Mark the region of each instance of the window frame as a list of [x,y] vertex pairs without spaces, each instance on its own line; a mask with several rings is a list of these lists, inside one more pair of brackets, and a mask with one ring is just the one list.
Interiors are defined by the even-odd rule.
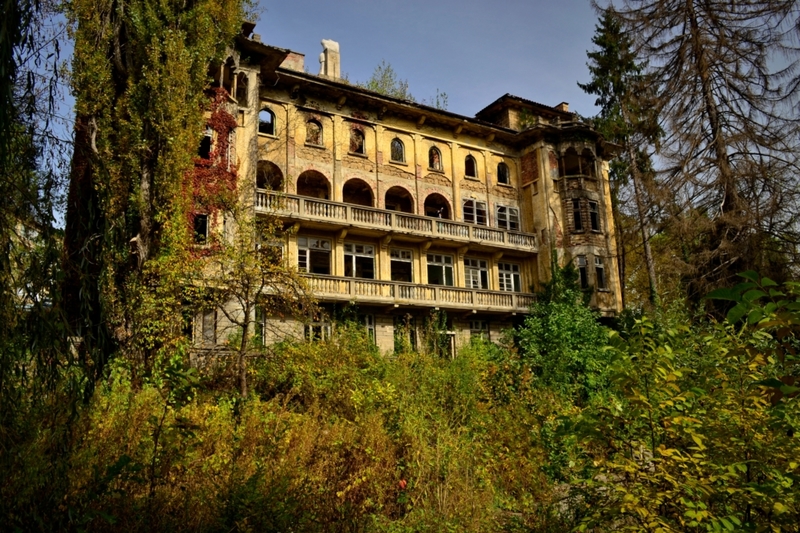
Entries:
[[[469,198],[462,201],[462,218],[463,222],[473,224],[475,225],[488,226],[487,206],[487,202]],[[468,218],[468,211],[472,215]],[[482,220],[481,217],[481,211],[482,213]]]
[[[331,275],[332,269],[331,264],[333,253],[330,239],[308,236],[297,237],[297,267],[299,272],[318,275]],[[312,255],[315,251],[321,254],[326,253],[328,257],[328,272],[326,273],[313,271],[309,268],[313,266]],[[305,262],[305,266],[301,266],[301,262]],[[324,246],[327,242],[327,248]],[[312,245],[313,241],[316,246]],[[304,245],[301,241],[305,241]]]
[[584,232],[582,217],[582,203],[580,198],[572,198],[573,228],[573,232]]
[[[311,146],[320,147],[324,146],[324,130],[322,126],[321,122],[314,118],[311,118],[306,121],[306,135],[305,144]],[[318,142],[312,142],[309,138],[309,125],[316,125],[318,129]]]
[[[520,221],[519,208],[510,206],[500,205],[496,205],[496,223],[498,228],[502,228],[508,231],[520,231]],[[501,218],[501,211],[504,211],[503,218]]]
[[[510,168],[506,163],[501,161],[497,166],[497,183],[504,185],[511,185],[510,174]],[[504,180],[501,180],[501,176],[504,176]]]
[[[209,217],[208,213],[195,213],[193,219],[193,228],[194,244],[200,246],[204,246],[209,244],[209,232],[210,228]],[[198,224],[202,224],[203,231],[198,231]]]
[[[376,279],[376,273],[375,269],[376,259],[376,251],[374,245],[354,242],[345,242],[343,247],[344,267],[344,276],[347,277],[361,279]],[[368,258],[371,262],[371,276],[360,276],[357,274],[361,265],[361,273],[365,272],[363,265],[364,261],[359,261],[359,258],[363,259]]]
[[588,210],[590,221],[590,225],[591,231],[596,232],[601,232],[600,218],[599,213],[599,205],[597,201],[592,200],[588,200]]
[[595,256],[594,259],[595,279],[596,285],[597,290],[602,291],[608,290],[608,281],[605,275],[605,267],[604,263],[603,258],[599,256]]
[[[360,128],[355,127],[351,127],[348,153],[352,154],[361,155],[366,155],[366,136]],[[354,139],[360,138],[360,150],[354,148]]]
[[510,292],[521,293],[521,265],[517,263],[502,262],[498,262],[498,290],[505,292]]
[[[428,160],[429,166],[427,167],[431,170],[439,172],[443,172],[443,161],[442,152],[435,146],[431,146],[428,152]],[[432,156],[434,153],[438,155],[438,165],[431,165],[432,160]]]
[[[390,143],[390,162],[399,163],[406,164],[405,153],[405,146],[402,140],[395,136]],[[400,158],[395,158],[395,147],[398,146]]]
[[[478,167],[476,158],[470,154],[465,157],[464,168],[464,174],[466,178],[479,179]],[[473,175],[468,172],[469,165],[467,164],[471,161],[472,163]]]
[[590,285],[589,286],[588,271],[588,264],[587,259],[585,255],[580,255],[576,257],[576,262],[579,275],[579,283],[581,289],[588,289]]
[[[257,128],[257,132],[259,135],[274,136],[276,135],[277,128],[276,121],[276,114],[267,106],[263,106],[259,111],[258,115]],[[261,120],[263,112],[267,112],[271,119],[269,123],[270,127],[265,129],[264,124],[268,124],[266,122]],[[263,131],[267,129],[270,131]]]
[[204,347],[214,347],[217,343],[217,311],[214,307],[209,309],[205,309],[201,312],[200,325],[200,335],[201,345]]
[[[403,283],[413,283],[414,277],[414,255],[413,250],[402,248],[390,248],[389,252],[390,270],[390,274],[391,280]],[[408,263],[410,266],[410,281],[395,280],[394,277],[393,265],[395,262],[400,263]]]
[[[440,286],[453,287],[455,279],[455,268],[454,257],[448,254],[434,253],[426,253],[426,264],[428,275],[428,284]],[[444,282],[440,284],[431,282],[431,267],[441,267],[441,278]],[[449,272],[449,279],[448,276],[448,270]]]
[[472,257],[465,257],[463,261],[464,265],[464,271],[465,287],[469,289],[482,290],[489,290],[489,273],[488,260]]

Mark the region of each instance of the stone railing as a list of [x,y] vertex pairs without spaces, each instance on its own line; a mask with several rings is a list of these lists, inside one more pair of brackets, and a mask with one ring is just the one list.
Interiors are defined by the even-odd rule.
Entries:
[[410,283],[353,278],[316,275],[305,275],[312,293],[321,300],[351,301],[367,304],[397,304],[454,309],[501,312],[526,312],[533,301],[535,295],[500,291],[479,290],[463,288],[416,284]]
[[537,251],[536,238],[534,234],[510,231],[448,220],[335,202],[318,199],[259,190],[256,192],[255,205],[257,211],[274,213],[284,217],[320,221],[325,221],[337,224],[358,226],[373,229],[380,229],[389,232],[404,233],[469,243],[478,243],[510,248],[533,252]]

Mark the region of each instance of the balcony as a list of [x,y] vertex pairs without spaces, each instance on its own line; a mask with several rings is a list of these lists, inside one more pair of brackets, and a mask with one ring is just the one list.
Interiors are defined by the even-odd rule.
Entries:
[[312,198],[265,191],[257,191],[255,201],[256,212],[269,212],[286,218],[319,222],[332,223],[341,226],[350,226],[387,233],[395,233],[411,235],[422,238],[444,240],[467,244],[476,244],[534,253],[538,252],[535,235],[435,218],[341,203]]
[[454,287],[423,285],[410,283],[330,276],[306,275],[311,292],[321,301],[332,301],[357,302],[361,304],[396,305],[418,306],[427,308],[434,307],[451,310],[479,311],[517,313],[527,313],[535,295],[500,291],[478,290]]

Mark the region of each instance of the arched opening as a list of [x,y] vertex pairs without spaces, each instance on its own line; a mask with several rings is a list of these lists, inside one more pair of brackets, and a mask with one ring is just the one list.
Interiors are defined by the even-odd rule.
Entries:
[[318,146],[323,145],[322,128],[321,124],[318,121],[311,119],[306,124],[306,143]]
[[573,148],[568,148],[562,157],[562,176],[575,176],[581,174],[580,167],[580,160],[577,151]]
[[438,171],[442,171],[442,158],[441,153],[437,147],[431,147],[429,151],[429,168]]
[[330,198],[330,184],[328,180],[324,175],[317,171],[311,170],[301,173],[297,180],[297,195],[326,200]]
[[271,135],[275,135],[275,116],[269,108],[264,108],[259,112],[258,133],[263,134]]
[[590,149],[587,148],[582,151],[581,157],[581,166],[582,174],[588,176],[592,178],[596,178],[595,163],[595,159],[594,155]]
[[477,171],[477,166],[476,161],[474,157],[469,154],[465,159],[465,176],[469,177],[478,178]]
[[372,190],[370,186],[363,180],[356,178],[348,180],[344,185],[343,190],[343,199],[344,203],[366,206],[370,207],[374,206]]
[[237,102],[240,107],[248,107],[249,103],[248,98],[248,79],[247,75],[243,73],[238,73],[236,80],[236,98]]
[[405,158],[404,145],[400,139],[396,138],[391,141],[391,160],[397,162],[405,162]]
[[427,216],[448,219],[452,219],[449,203],[445,197],[437,193],[433,193],[426,198],[424,204],[425,215]]
[[359,129],[353,128],[351,130],[349,151],[352,153],[361,154],[365,154],[365,138],[363,133]]
[[385,203],[386,209],[406,213],[414,213],[414,203],[412,195],[404,188],[399,186],[393,186],[385,193]]
[[506,184],[506,185],[510,184],[510,174],[509,167],[503,162],[499,162],[497,168],[497,180],[499,184]]
[[271,161],[262,160],[257,163],[256,187],[259,189],[278,191],[283,190],[283,175],[279,167]]

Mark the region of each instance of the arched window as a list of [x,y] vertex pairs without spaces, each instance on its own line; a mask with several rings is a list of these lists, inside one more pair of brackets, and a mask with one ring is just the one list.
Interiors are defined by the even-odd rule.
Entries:
[[441,153],[437,147],[431,147],[429,151],[429,168],[438,171],[442,171],[442,158]]
[[322,125],[317,121],[311,118],[306,124],[306,143],[308,144],[320,146],[323,144],[322,129]]
[[387,210],[397,211],[407,213],[414,213],[414,201],[412,196],[405,188],[398,186],[393,186],[385,193],[385,206]]
[[275,115],[267,108],[263,108],[259,113],[258,131],[260,134],[275,135]]
[[510,184],[510,173],[509,168],[504,162],[500,162],[497,167],[497,180],[499,184],[506,184],[506,185]]
[[283,189],[283,174],[277,165],[270,161],[262,160],[257,163],[256,187],[259,189],[268,190],[279,191]]
[[319,172],[312,170],[307,170],[298,176],[297,181],[297,195],[326,200],[330,198],[330,184],[327,178]]
[[424,207],[425,215],[427,216],[447,219],[451,219],[449,203],[445,197],[437,193],[433,193],[425,198]]
[[352,178],[345,183],[343,189],[343,199],[344,203],[366,206],[370,207],[374,206],[373,195],[371,187],[363,180],[356,178]]
[[365,154],[365,141],[364,134],[358,129],[352,128],[350,136],[350,147],[349,151],[352,153],[361,154]]
[[396,138],[391,141],[391,160],[397,162],[405,162],[404,145],[400,139]]
[[465,159],[465,176],[470,177],[477,178],[477,166],[476,161],[474,157],[469,154]]

